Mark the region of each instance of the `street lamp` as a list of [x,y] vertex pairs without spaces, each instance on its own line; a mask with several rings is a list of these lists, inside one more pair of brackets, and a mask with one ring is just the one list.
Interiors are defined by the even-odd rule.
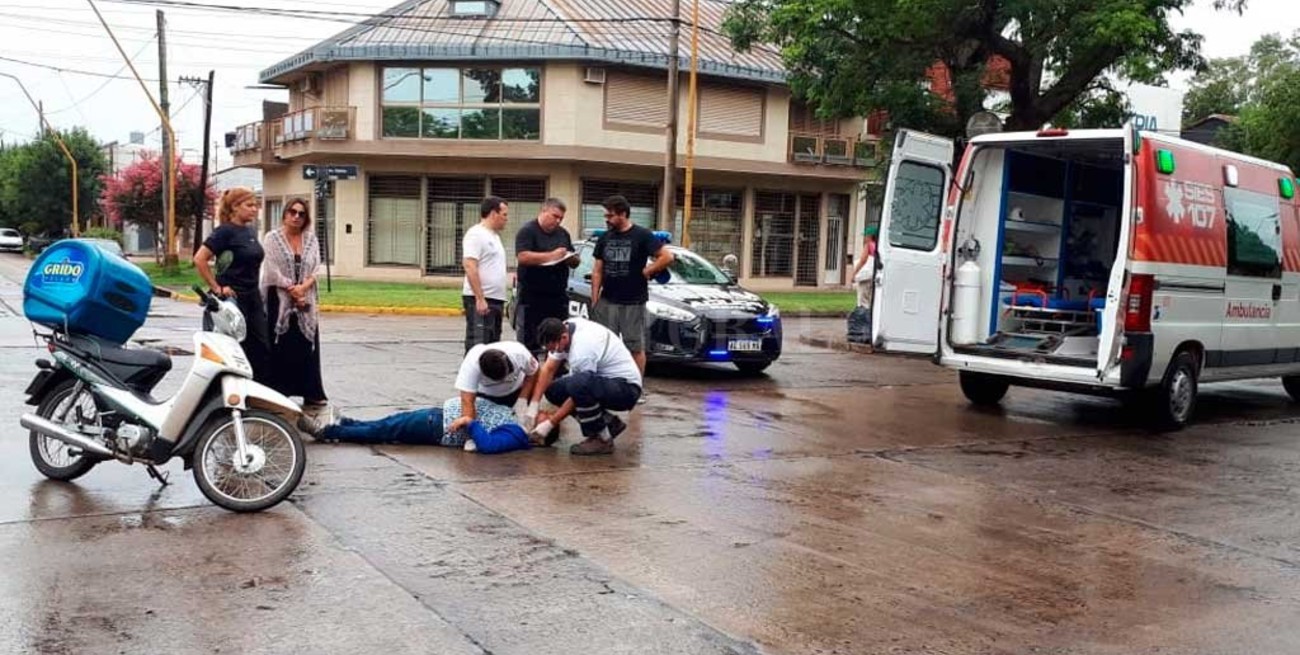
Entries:
[[71,168],[72,192],[71,198],[72,212],[72,233],[74,237],[79,236],[78,177],[78,167],[75,159],[59,134],[49,124],[39,106],[30,94],[20,79],[12,74],[0,72],[0,76],[6,77],[16,82],[29,102],[37,112],[43,127],[48,133],[52,135],[68,160]]

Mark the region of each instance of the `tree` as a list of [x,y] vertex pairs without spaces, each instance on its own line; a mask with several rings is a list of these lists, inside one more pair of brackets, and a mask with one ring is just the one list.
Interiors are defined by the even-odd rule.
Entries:
[[[128,224],[149,228],[165,242],[166,236],[165,215],[163,211],[163,165],[161,157],[146,153],[142,157],[113,176],[105,176],[101,201],[112,227],[121,229]],[[201,215],[205,207],[200,207],[197,201],[201,170],[198,165],[182,163],[178,157],[176,162],[175,209],[175,227],[178,231],[191,228],[195,217]],[[209,209],[216,198],[215,189],[209,186],[203,201]],[[165,248],[159,248],[156,254],[160,259]]]
[[[881,107],[889,111],[894,123],[954,136],[961,134],[967,117],[982,109],[986,94],[983,85],[989,62],[997,58],[1008,62],[1009,108],[1008,129],[1036,129],[1093,94],[1105,99],[1106,77],[1157,84],[1169,70],[1203,67],[1199,34],[1175,31],[1169,24],[1170,15],[1192,4],[1193,0],[809,0],[739,0],[729,11],[724,27],[741,50],[772,44],[780,48],[795,94],[808,100],[827,116],[864,115]],[[937,61],[951,70],[954,96],[951,100],[930,95],[920,84]],[[1215,7],[1242,11],[1247,0],[1214,0]]]
[[[20,226],[30,232],[60,233],[71,228],[71,171],[68,161],[52,134],[44,133],[30,143],[6,149],[0,157],[0,205],[6,226]],[[102,187],[101,177],[108,169],[108,162],[99,145],[83,128],[59,133],[78,165],[78,210],[80,226],[87,227],[98,214],[96,200]]]
[[1271,84],[1275,77],[1286,75],[1295,68],[1300,57],[1300,31],[1287,39],[1275,34],[1265,35],[1254,44],[1247,55],[1237,57],[1214,59],[1191,80],[1190,87],[1184,102],[1184,121],[1194,121],[1213,114],[1236,115],[1248,104],[1258,99],[1259,92]]

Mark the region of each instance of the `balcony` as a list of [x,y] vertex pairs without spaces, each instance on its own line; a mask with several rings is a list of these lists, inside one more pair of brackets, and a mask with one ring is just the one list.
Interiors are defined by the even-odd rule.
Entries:
[[797,164],[804,164],[869,168],[877,166],[880,161],[880,142],[878,138],[866,136],[859,138],[799,133],[792,133],[790,137],[789,154],[790,161]]
[[354,138],[355,107],[316,107],[286,114],[272,120],[244,125],[236,129],[234,144],[230,149],[237,166],[283,163],[282,160],[310,152],[323,142],[347,141]]

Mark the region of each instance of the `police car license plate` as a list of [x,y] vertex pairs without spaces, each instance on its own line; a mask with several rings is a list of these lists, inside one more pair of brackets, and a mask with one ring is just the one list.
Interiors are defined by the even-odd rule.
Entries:
[[758,352],[762,350],[762,343],[761,339],[733,339],[728,341],[728,350],[735,352]]

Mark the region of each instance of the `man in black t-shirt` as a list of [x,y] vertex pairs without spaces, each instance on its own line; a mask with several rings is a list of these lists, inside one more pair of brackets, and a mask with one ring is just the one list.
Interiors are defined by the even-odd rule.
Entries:
[[545,318],[567,319],[568,315],[567,282],[570,269],[578,265],[570,235],[561,225],[566,213],[565,203],[556,198],[548,198],[543,205],[536,220],[528,222],[519,229],[515,238],[518,286],[516,317],[517,339],[536,355],[540,355],[544,349],[537,341],[537,328]]
[[[666,269],[673,262],[674,256],[649,229],[635,224],[630,220],[630,205],[624,196],[614,195],[603,202],[608,229],[597,241],[594,251],[595,260],[591,284],[591,306],[592,318],[620,336],[641,371],[644,375],[646,357],[645,307],[648,300],[648,281]],[[646,264],[652,256],[654,261]]]

